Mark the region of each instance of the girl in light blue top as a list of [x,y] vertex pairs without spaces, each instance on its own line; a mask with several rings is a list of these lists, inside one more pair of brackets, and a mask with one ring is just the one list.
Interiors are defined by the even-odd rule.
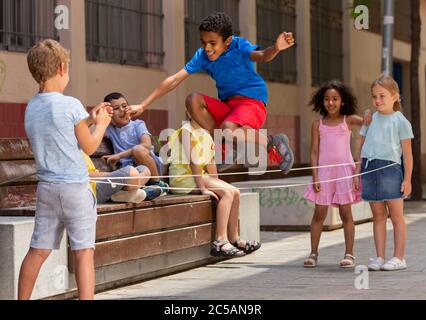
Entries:
[[[403,214],[403,200],[409,196],[412,188],[411,183],[413,164],[411,141],[414,137],[410,123],[399,110],[401,109],[399,88],[395,80],[388,76],[382,75],[379,79],[375,80],[371,86],[373,103],[377,110],[373,115],[371,125],[362,127],[360,134],[362,138],[362,148],[361,152],[362,164],[361,169],[364,174],[362,178],[362,198],[370,203],[373,214],[373,231],[376,249],[377,257],[370,259],[369,270],[399,270],[407,267],[404,257],[406,238],[406,226]],[[392,221],[394,232],[394,257],[385,263],[386,226],[388,211]]]

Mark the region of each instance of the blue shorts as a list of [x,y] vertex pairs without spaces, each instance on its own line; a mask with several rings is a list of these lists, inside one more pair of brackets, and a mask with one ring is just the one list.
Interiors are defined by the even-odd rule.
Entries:
[[[378,202],[402,199],[403,194],[401,191],[401,186],[404,174],[402,166],[394,162],[386,160],[380,160],[376,159],[367,161],[367,159],[363,159],[362,164],[362,173],[368,173],[362,175],[362,200],[370,202]],[[392,164],[392,166],[369,173],[366,172],[385,167]],[[368,166],[366,167],[367,162]]]

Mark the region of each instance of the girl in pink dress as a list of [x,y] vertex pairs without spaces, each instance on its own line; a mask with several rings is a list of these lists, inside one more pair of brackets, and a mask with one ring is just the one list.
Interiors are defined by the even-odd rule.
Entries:
[[359,177],[329,182],[326,181],[354,175],[356,167],[351,152],[351,126],[362,126],[363,118],[355,114],[357,107],[357,101],[349,88],[339,81],[330,81],[322,86],[314,95],[309,105],[313,107],[313,111],[318,112],[323,118],[313,121],[311,144],[311,163],[313,167],[343,164],[347,165],[324,168],[313,168],[313,180],[314,184],[309,186],[305,193],[305,198],[315,203],[315,209],[311,224],[311,253],[304,263],[304,267],[316,267],[318,259],[318,248],[324,221],[328,212],[329,205],[338,207],[344,230],[346,251],[344,257],[340,262],[340,267],[345,268],[355,267],[355,259],[353,249],[355,230],[351,209],[351,204],[361,201]]

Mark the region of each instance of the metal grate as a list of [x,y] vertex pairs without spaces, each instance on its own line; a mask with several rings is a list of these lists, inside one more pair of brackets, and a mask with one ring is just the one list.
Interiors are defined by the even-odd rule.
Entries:
[[58,40],[58,36],[57,31],[54,26],[55,14],[54,12],[56,4],[56,0],[0,0],[0,49],[12,51],[25,52],[37,42],[43,39],[50,38]]
[[343,76],[343,55],[342,32],[342,4],[341,0],[310,0],[311,12],[311,38],[312,60],[312,85],[317,86],[326,81],[334,79],[342,80]]
[[162,66],[164,58],[163,41],[163,14],[162,1],[154,0],[86,0],[86,55],[88,60],[112,63],[132,65],[154,68],[158,68]]
[[381,34],[382,18],[381,4],[381,0],[370,0],[369,9],[369,31]]
[[235,35],[239,35],[239,0],[185,0],[185,53],[186,61],[189,61],[200,46],[199,25],[202,19],[212,13],[219,12],[223,12],[229,15],[233,23],[233,30]]
[[411,1],[403,0],[395,0],[395,16],[394,35],[395,39],[401,40],[407,42],[411,42]]
[[[257,42],[263,49],[274,44],[279,34],[284,31],[293,32],[295,38],[296,22],[296,15],[295,0],[257,0],[256,4],[257,8]],[[270,62],[258,64],[258,71],[266,80],[275,82],[288,83],[295,83],[297,79],[296,58],[296,52],[295,47],[293,47],[279,54],[275,59]]]

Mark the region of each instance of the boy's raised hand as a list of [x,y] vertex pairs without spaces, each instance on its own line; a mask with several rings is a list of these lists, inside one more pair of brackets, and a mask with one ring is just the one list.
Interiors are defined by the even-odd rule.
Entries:
[[146,106],[140,104],[138,105],[134,105],[128,106],[126,111],[126,115],[128,115],[133,119],[138,118],[145,110]]
[[275,44],[276,48],[280,51],[287,49],[291,47],[295,44],[295,40],[292,33],[290,32],[282,32],[278,37]]
[[101,103],[92,110],[90,114],[91,121],[96,125],[101,125],[107,127],[111,121],[112,113],[112,109],[110,103]]

